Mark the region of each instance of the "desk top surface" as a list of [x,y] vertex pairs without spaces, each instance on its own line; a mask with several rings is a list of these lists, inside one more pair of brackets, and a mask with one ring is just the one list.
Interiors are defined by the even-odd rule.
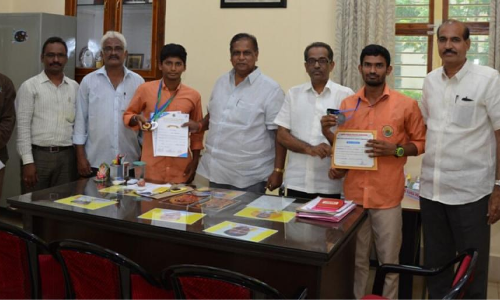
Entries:
[[[252,218],[236,216],[253,201],[263,195],[247,192],[235,198],[235,203],[221,210],[215,210],[206,208],[174,204],[166,198],[159,200],[122,194],[99,192],[110,185],[97,184],[91,179],[79,181],[56,187],[19,196],[8,198],[10,206],[18,209],[23,213],[52,218],[60,218],[71,219],[118,227],[135,232],[141,232],[153,234],[167,238],[171,237],[180,242],[210,244],[214,247],[218,245],[251,249],[285,252],[290,255],[297,255],[324,260],[332,256],[355,229],[365,216],[363,209],[359,206],[341,221],[337,223],[325,222],[293,217],[289,222],[277,222],[266,219],[266,213],[259,217],[254,211],[249,213]],[[218,235],[204,231],[225,221],[262,228],[262,230],[269,229],[277,232],[258,242],[240,240],[241,237],[223,233]],[[202,218],[190,225],[160,220],[143,219],[138,217],[154,209],[158,209],[182,213],[188,212],[205,214]],[[84,195],[117,201],[117,203],[96,210],[92,210],[54,202],[75,195]],[[291,204],[285,207],[282,211],[294,213],[297,207],[308,200],[296,199]],[[282,197],[267,196],[266,200],[282,203]]]

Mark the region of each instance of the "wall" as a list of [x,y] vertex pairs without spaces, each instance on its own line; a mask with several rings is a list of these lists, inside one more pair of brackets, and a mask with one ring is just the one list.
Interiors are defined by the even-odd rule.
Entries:
[[328,0],[288,0],[288,7],[284,9],[220,9],[220,0],[167,0],[167,7],[165,43],[174,42],[185,46],[188,53],[187,70],[183,78],[185,83],[192,86],[200,92],[204,103],[208,101],[213,84],[219,76],[231,69],[229,50],[229,42],[233,35],[240,32],[247,32],[257,36],[260,51],[258,64],[264,73],[279,82],[284,90],[308,80],[303,64],[303,50],[310,43],[316,41],[323,41],[332,45],[335,35],[332,17],[336,1]]

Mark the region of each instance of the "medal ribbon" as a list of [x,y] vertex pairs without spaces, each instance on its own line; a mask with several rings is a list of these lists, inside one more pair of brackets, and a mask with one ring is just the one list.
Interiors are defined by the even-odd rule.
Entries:
[[353,112],[352,113],[349,117],[346,117],[345,121],[350,120],[353,116],[354,114],[358,109],[361,102],[361,98],[359,96],[356,107],[353,109],[339,110],[339,113]]
[[150,118],[150,122],[153,122],[157,120],[171,103],[175,97],[177,93],[176,91],[169,99],[168,99],[166,103],[161,106],[160,108],[158,107],[160,102],[161,102],[161,98],[162,86],[163,80],[160,80],[160,82],[157,94],[157,102],[155,106],[155,110],[154,115]]

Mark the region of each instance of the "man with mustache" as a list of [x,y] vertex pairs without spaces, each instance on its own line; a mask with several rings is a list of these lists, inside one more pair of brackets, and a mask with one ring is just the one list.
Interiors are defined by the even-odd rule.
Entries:
[[[384,79],[391,73],[390,54],[387,49],[379,45],[368,45],[361,52],[359,70],[365,84],[356,94],[343,100],[340,109],[346,112],[346,122],[339,126],[339,130],[349,130],[376,131],[376,138],[367,142],[365,153],[377,159],[377,170],[330,169],[330,178],[339,179],[345,176],[344,185],[345,198],[363,206],[367,211],[367,219],[361,226],[356,237],[355,269],[354,278],[354,297],[360,300],[365,294],[369,273],[369,259],[371,242],[374,241],[378,261],[382,264],[398,264],[402,238],[402,213],[401,204],[404,194],[404,167],[407,156],[415,156],[423,153],[425,141],[425,128],[422,116],[416,101],[389,88]],[[398,275],[390,274],[385,278],[383,296],[392,299],[398,299]],[[324,135],[332,142],[335,135],[329,129],[337,124],[337,118],[331,115],[323,117],[321,122]]]
[[[465,24],[456,20],[447,20],[440,25],[437,31],[438,51],[444,65],[429,73],[424,82],[421,108],[427,127],[426,154],[423,159],[420,189],[420,202],[424,239],[424,263],[430,267],[441,266],[455,257],[457,252],[474,247],[478,252],[478,262],[473,281],[467,290],[464,299],[487,299],[488,268],[490,248],[490,226],[498,221],[500,216],[500,76],[498,71],[488,67],[476,65],[467,59],[466,54],[470,47],[469,30]],[[429,292],[429,298],[442,298],[449,289],[453,280],[453,270],[449,269],[427,281]]]
[[144,83],[144,79],[136,73],[129,70],[123,65],[127,55],[127,43],[125,38],[120,32],[108,31],[101,39],[101,52],[104,62],[104,66],[97,70],[85,76],[82,81],[78,93],[77,102],[75,130],[73,137],[73,142],[76,146],[78,166],[78,172],[82,177],[95,176],[99,166],[102,162],[109,164],[120,154],[125,155],[128,162],[139,160],[140,156],[140,148],[138,138],[138,132],[126,127],[122,121],[122,117],[132,98],[138,86]]
[[304,52],[304,67],[310,78],[310,82],[291,88],[286,95],[284,103],[275,121],[278,126],[277,138],[279,143],[289,150],[288,157],[288,162],[285,175],[285,182],[287,189],[287,195],[291,197],[314,198],[318,196],[333,198],[339,198],[342,190],[342,182],[338,180],[331,181],[327,176],[330,164],[331,147],[321,131],[320,120],[328,109],[338,109],[342,100],[354,93],[351,89],[332,82],[328,77],[334,68],[333,51],[327,43],[317,42],[307,46]]
[[45,69],[39,74],[29,79],[22,84],[18,91],[16,99],[17,103],[17,126],[18,132],[17,147],[22,160],[22,192],[26,193],[70,182],[76,179],[77,174],[76,167],[75,151],[72,144],[72,137],[75,118],[75,106],[78,83],[64,75],[64,68],[68,60],[68,49],[64,40],[59,37],[51,37],[45,41],[42,48],[41,59]]
[[209,103],[208,113],[200,123],[192,120],[184,125],[189,126],[190,131],[199,132],[210,129],[206,138],[206,149],[196,172],[209,180],[211,187],[218,188],[243,190],[260,193],[265,193],[266,187],[272,190],[281,187],[286,149],[276,142],[275,135],[277,127],[273,122],[283,103],[284,94],[277,82],[262,73],[256,65],[259,53],[257,40],[254,36],[247,33],[238,33],[230,40],[230,59],[233,69],[219,78],[214,86]]

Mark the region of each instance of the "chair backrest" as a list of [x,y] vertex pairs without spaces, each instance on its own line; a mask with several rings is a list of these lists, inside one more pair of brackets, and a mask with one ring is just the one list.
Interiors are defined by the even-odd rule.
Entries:
[[63,267],[66,287],[66,297],[74,299],[131,299],[132,293],[131,274],[138,274],[150,284],[156,287],[161,287],[161,284],[157,281],[139,265],[122,255],[113,251],[91,243],[75,240],[63,240],[54,242],[49,244],[49,248],[56,253],[58,259]]
[[173,287],[176,299],[285,299],[286,297],[276,290],[265,283],[251,277],[238,273],[214,267],[195,265],[174,265],[162,271],[162,280],[165,286],[170,283]]
[[34,235],[18,227],[8,224],[0,222],[0,299],[17,298],[22,298],[26,299],[35,298],[42,298],[38,258],[38,252],[41,250],[48,252],[48,247],[43,241]]
[[478,254],[477,250],[473,249],[468,249],[462,253],[457,256],[453,262],[455,265],[458,261],[459,264],[456,270],[454,279],[450,290],[443,299],[462,299],[469,285],[473,279],[475,270],[477,264]]

